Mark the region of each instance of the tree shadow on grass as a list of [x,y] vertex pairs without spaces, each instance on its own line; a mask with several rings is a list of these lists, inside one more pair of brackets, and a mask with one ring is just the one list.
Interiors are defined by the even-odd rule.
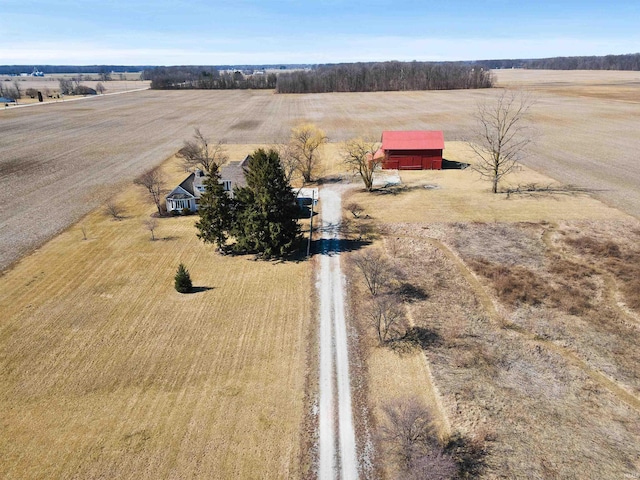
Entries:
[[199,293],[211,290],[215,289],[213,288],[215,287],[201,286],[193,286],[191,292],[188,293],[192,294]]
[[392,184],[394,185],[385,186],[378,188],[374,189],[371,193],[375,195],[391,195],[395,196],[408,193],[417,190],[424,188],[418,185],[412,185],[410,186],[402,184]]
[[436,331],[431,329],[417,326],[413,326],[408,328],[402,336],[399,336],[388,341],[387,344],[391,349],[399,353],[407,353],[417,350],[415,349],[426,350],[430,347],[442,344],[442,338]]
[[372,244],[372,242],[367,240],[335,239],[318,239],[311,242],[310,254],[314,256],[319,254],[332,255],[351,252],[359,250],[367,246]]
[[427,300],[429,296],[426,290],[419,286],[413,284],[409,282],[401,282],[396,289],[396,293],[404,302],[411,303],[416,301],[420,301]]

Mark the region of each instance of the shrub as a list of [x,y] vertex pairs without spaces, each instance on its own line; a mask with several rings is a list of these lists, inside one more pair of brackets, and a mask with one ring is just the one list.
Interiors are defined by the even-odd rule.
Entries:
[[183,264],[180,264],[178,268],[177,272],[175,276],[175,289],[180,293],[190,293],[193,287],[189,272]]

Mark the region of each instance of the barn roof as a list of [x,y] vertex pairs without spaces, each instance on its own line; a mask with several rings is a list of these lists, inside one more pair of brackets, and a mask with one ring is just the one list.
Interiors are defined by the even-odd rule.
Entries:
[[382,150],[431,150],[444,149],[444,137],[442,131],[383,131],[382,136]]

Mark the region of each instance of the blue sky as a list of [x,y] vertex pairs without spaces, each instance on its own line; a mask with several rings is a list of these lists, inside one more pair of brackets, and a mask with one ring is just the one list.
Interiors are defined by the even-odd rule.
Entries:
[[240,0],[226,2],[193,0],[105,0],[101,1],[59,0],[0,0],[0,64],[117,64],[132,65],[314,63],[398,60],[467,60],[640,53],[640,0],[616,1],[607,6],[604,1],[517,1],[495,0],[457,1],[370,0],[366,1]]

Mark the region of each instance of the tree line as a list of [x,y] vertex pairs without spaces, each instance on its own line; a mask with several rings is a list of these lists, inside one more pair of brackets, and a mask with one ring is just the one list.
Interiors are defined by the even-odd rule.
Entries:
[[282,73],[278,75],[276,91],[282,93],[362,92],[385,91],[435,90],[490,88],[493,82],[490,72],[476,67],[453,63],[405,62],[392,61],[376,63],[356,63],[319,66],[313,70]]
[[151,89],[158,89],[272,89],[276,88],[276,74],[272,73],[266,74],[245,74],[239,71],[231,72],[221,72],[213,67],[173,66],[171,67],[161,67],[145,70],[142,75],[143,80],[151,80]]
[[485,88],[492,87],[492,78],[490,73],[480,68],[459,64],[448,63],[398,62],[393,62],[322,65],[312,69],[289,72],[262,74],[245,74],[239,71],[232,72],[221,72],[213,67],[192,67],[188,66],[160,67],[143,71],[143,78],[151,81],[151,88],[156,89],[275,89],[277,93],[361,92]]
[[633,54],[596,56],[586,56],[556,57],[537,59],[524,59],[490,60],[473,62],[473,64],[487,69],[510,68],[546,69],[553,70],[617,70],[640,71],[640,53]]

